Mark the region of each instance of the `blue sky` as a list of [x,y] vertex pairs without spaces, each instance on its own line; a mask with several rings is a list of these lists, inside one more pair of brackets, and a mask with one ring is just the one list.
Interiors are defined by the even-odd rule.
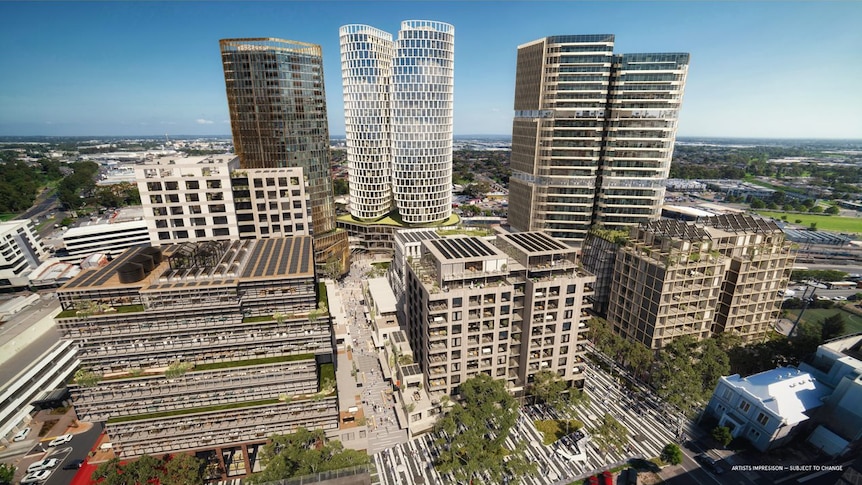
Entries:
[[397,35],[402,19],[427,19],[444,21],[455,25],[455,134],[511,134],[516,46],[544,36],[564,34],[615,33],[615,52],[690,52],[692,58],[679,126],[681,136],[862,138],[862,2],[513,2],[497,1],[473,2],[350,1],[330,2],[0,2],[0,136],[29,135],[183,135],[230,134],[218,39],[237,37],[276,37],[322,44],[331,136],[344,135],[338,28],[347,23],[366,23]]

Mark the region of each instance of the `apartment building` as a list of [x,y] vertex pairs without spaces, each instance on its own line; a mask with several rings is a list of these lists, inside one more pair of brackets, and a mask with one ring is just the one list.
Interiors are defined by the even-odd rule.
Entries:
[[280,237],[311,235],[312,229],[307,181],[299,167],[239,169],[239,159],[234,155],[209,155],[194,157],[171,156],[155,158],[135,167],[147,227],[152,245],[215,240]]
[[551,36],[518,46],[512,143],[509,220],[512,227],[522,231],[544,231],[571,244],[579,244],[592,226],[601,225],[607,229],[617,229],[659,218],[677,129],[677,121],[688,68],[689,55],[682,53],[614,54],[614,36],[609,34]]
[[786,289],[795,256],[781,229],[773,222],[751,216],[734,214],[704,218],[692,223],[668,220],[653,221],[632,228],[629,243],[618,250],[611,287],[607,321],[617,333],[656,350],[677,337],[690,334],[699,340],[721,332],[731,332],[750,343],[765,337],[779,315],[782,298],[779,293]]
[[446,395],[456,395],[461,382],[481,372],[506,381],[511,392],[521,394],[540,370],[554,371],[574,385],[579,385],[584,371],[580,332],[584,330],[594,277],[578,269],[574,250],[543,233],[500,234],[495,242],[473,237],[431,238],[421,240],[421,255],[408,261],[405,294],[408,338],[418,367],[424,374],[426,388],[433,399]]
[[345,25],[340,30],[347,152],[350,186],[350,214],[358,220],[378,220],[396,209],[405,225],[442,223],[450,218],[452,206],[452,159],[454,71],[454,27],[448,23],[426,20],[408,20],[402,22],[397,40],[392,35],[367,25]]
[[315,282],[312,240],[311,236],[257,240],[214,241],[130,249],[104,267],[85,271],[57,291],[63,310],[56,318],[58,330],[79,349],[82,370],[71,387],[75,408],[82,420],[107,422],[106,430],[120,458],[193,451],[218,463],[219,478],[241,476],[251,471],[258,447],[273,433],[288,433],[300,426],[333,430],[338,427],[338,406],[333,383],[327,380],[334,359],[330,319]]
[[336,261],[343,273],[349,268],[349,249],[347,232],[336,227],[334,197],[330,171],[329,137],[323,67],[322,50],[319,45],[275,38],[220,39],[220,46],[234,146],[241,169],[278,168],[299,168],[306,177],[312,228],[309,232],[315,238],[315,260],[319,270]]
[[45,260],[49,257],[48,251],[43,244],[32,221],[27,219],[0,222],[0,288],[16,288],[27,287],[29,283],[27,276]]

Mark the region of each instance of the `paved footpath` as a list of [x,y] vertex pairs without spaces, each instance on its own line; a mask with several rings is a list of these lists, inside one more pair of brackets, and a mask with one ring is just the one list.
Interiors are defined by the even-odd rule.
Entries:
[[353,360],[357,368],[357,379],[363,386],[356,391],[360,391],[369,428],[369,455],[407,441],[407,432],[399,426],[391,395],[391,385],[383,380],[381,360],[385,354],[374,347],[370,322],[365,318],[366,306],[359,304],[364,298],[362,292],[362,282],[366,280],[366,275],[372,268],[368,260],[354,258],[349,274],[338,284],[342,302],[347,319],[349,332],[352,340]]

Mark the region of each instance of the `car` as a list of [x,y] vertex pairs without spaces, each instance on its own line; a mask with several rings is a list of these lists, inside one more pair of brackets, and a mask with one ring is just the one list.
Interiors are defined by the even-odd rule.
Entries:
[[39,483],[45,481],[51,474],[51,470],[40,470],[26,475],[21,479],[20,484],[23,485]]
[[62,467],[65,470],[76,470],[81,468],[85,460],[81,459],[74,459],[69,462]]
[[706,469],[711,472],[717,475],[723,474],[724,471],[713,458],[705,454],[700,454],[695,456],[695,460],[699,463]]
[[25,439],[31,430],[31,427],[27,427],[21,430],[13,436],[12,441],[15,442],[21,441]]
[[834,299],[832,300],[837,301],[846,301],[847,299],[847,297],[845,296],[836,296],[832,298]]
[[613,474],[608,470],[607,470],[602,473],[602,485],[614,485]]
[[599,485],[599,481],[598,476],[593,475],[593,476],[588,477],[588,485]]
[[47,444],[51,447],[62,445],[67,443],[71,441],[74,435],[71,434],[66,434],[58,437]]
[[60,460],[53,458],[39,461],[31,464],[27,469],[27,474],[43,470],[47,470],[53,468],[59,464]]

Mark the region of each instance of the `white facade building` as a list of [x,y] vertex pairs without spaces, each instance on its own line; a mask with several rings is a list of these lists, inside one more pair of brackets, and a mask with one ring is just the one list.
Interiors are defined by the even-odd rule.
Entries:
[[150,233],[141,208],[125,208],[112,215],[89,224],[71,228],[62,234],[62,239],[65,249],[64,254],[58,258],[62,261],[78,263],[94,253],[103,253],[114,257],[129,248],[150,243]]
[[48,252],[38,235],[32,221],[27,219],[4,222],[0,223],[0,288],[24,287],[28,285],[27,275],[41,264],[48,256]]
[[234,155],[210,156],[179,157],[173,156],[157,158],[135,167],[136,177],[144,211],[144,216],[152,245],[175,243],[231,239],[239,239],[239,234],[229,172],[239,167],[239,159]]
[[[365,219],[381,217],[393,208],[398,210],[403,222],[409,224],[425,224],[445,221],[451,216],[452,132],[454,77],[454,26],[442,22],[418,20],[403,21],[398,38],[393,44],[389,34],[364,25],[348,25],[341,28],[341,43],[349,174],[351,198],[350,211],[355,218]],[[387,207],[391,192],[392,205]]]
[[162,157],[135,168],[151,245],[217,240],[255,239],[304,235],[312,235],[311,214],[307,181],[301,167],[239,169],[239,159],[234,155],[190,157]]
[[384,216],[392,210],[392,155],[390,113],[391,82],[394,45],[391,34],[366,25],[347,25],[340,28],[342,71],[350,197],[349,212],[358,219],[376,219]]

